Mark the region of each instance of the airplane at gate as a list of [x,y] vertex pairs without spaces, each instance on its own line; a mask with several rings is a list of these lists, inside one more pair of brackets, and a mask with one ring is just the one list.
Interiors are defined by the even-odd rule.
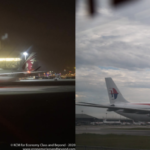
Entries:
[[120,125],[121,124],[120,120],[118,121],[107,121],[105,118],[103,121],[104,124],[113,125]]
[[22,64],[24,65],[20,65],[18,69],[12,70],[14,69],[8,70],[0,70],[0,83],[3,82],[11,82],[16,81],[20,78],[22,77],[34,75],[38,73],[45,72],[43,71],[37,71],[40,67],[40,66],[34,70],[32,70],[32,67],[35,60],[35,57],[36,53],[31,53],[24,63]]
[[140,102],[135,103],[131,103],[124,98],[121,93],[112,79],[112,78],[108,77],[110,78],[105,78],[106,85],[109,98],[110,104],[105,105],[99,104],[90,103],[84,102],[79,102],[75,105],[82,106],[90,107],[103,108],[107,108],[107,111],[113,111],[118,114],[131,119],[135,121],[148,122],[150,122],[150,103],[138,103]]
[[104,123],[102,122],[92,122],[89,124],[94,125],[102,125]]
[[146,123],[142,122],[134,122],[134,119],[133,121],[133,125],[146,125]]

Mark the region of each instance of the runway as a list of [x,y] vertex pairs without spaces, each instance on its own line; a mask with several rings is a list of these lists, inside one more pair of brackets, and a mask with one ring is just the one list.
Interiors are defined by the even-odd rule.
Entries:
[[2,142],[6,143],[6,144],[10,145],[10,143],[49,143],[49,141],[57,143],[75,143],[75,137],[73,136],[74,132],[74,123],[75,117],[74,119],[75,105],[75,81],[70,81],[69,79],[61,81],[58,81],[43,79],[41,80],[28,80],[16,82],[0,83],[0,147]]
[[[97,126],[93,127],[95,126],[91,127],[93,126],[80,126],[76,127],[76,134],[91,133],[105,135],[109,134],[113,134],[122,135],[122,134],[127,135],[131,135],[146,136],[150,136],[150,126],[131,126],[127,127],[119,126],[116,127],[112,126],[103,126],[95,127]],[[138,127],[138,131],[137,129]]]
[[[21,80],[16,82],[45,82],[56,81],[53,79],[28,79],[26,80]],[[75,79],[57,79],[57,81],[69,81],[67,82],[71,81],[75,81]]]
[[42,93],[52,93],[67,92],[74,92],[75,90],[75,86],[0,86],[0,95],[7,94],[29,94],[33,93],[31,94]]
[[0,147],[2,142],[6,144],[10,145],[10,143],[50,143],[48,142],[55,143],[74,143],[75,141],[74,133],[75,125],[74,127],[75,114],[74,116],[75,110],[75,86],[36,86],[31,86],[1,86],[0,91]]
[[66,85],[71,86],[75,86],[75,79],[61,79],[56,81],[53,79],[35,79],[30,80],[24,80],[9,82],[0,82],[0,87],[3,86],[3,87],[6,86],[26,86],[24,87],[29,86],[61,86],[59,85],[64,86],[68,86]]

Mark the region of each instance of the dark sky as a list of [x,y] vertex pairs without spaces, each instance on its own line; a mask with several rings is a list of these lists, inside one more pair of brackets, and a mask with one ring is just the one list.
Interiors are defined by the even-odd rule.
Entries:
[[65,69],[74,71],[75,61],[75,0],[62,0],[64,1],[56,0],[41,0],[43,1],[31,0],[19,1],[13,0],[4,0],[0,5],[0,38],[6,33],[8,34],[8,38],[4,40],[1,39],[2,46],[0,50],[0,57],[18,57],[20,53],[26,50],[31,46],[29,53],[33,52],[37,52],[37,60],[39,61],[39,65],[43,65],[40,70],[49,70],[47,71],[53,70],[56,72],[61,72]]

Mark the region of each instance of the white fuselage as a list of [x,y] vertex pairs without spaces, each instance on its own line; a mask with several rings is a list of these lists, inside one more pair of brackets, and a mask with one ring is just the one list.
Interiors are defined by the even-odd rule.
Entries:
[[104,120],[103,123],[106,124],[111,124],[109,125],[117,124],[121,124],[121,122],[119,121],[110,121]]
[[[140,121],[149,122],[150,120],[150,115],[149,113],[139,114],[135,112],[137,111],[129,112],[125,111],[122,109],[118,109],[120,110],[116,110],[115,112],[121,115],[134,120],[135,121]],[[117,107],[117,106],[125,108],[130,108],[143,109],[150,110],[150,103],[122,103],[114,105]]]
[[15,76],[0,76],[0,83],[5,82],[12,82],[17,80],[18,78]]
[[20,72],[17,70],[0,70],[0,83],[7,82],[12,82],[17,81],[20,77],[24,77],[23,71],[20,71]]
[[96,125],[102,125],[104,123],[102,122],[92,122],[89,124]]

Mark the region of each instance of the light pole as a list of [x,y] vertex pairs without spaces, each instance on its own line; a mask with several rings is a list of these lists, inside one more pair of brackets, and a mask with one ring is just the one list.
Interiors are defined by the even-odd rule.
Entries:
[[26,60],[26,56],[29,54],[26,52],[24,52],[23,55],[25,56],[25,60]]

